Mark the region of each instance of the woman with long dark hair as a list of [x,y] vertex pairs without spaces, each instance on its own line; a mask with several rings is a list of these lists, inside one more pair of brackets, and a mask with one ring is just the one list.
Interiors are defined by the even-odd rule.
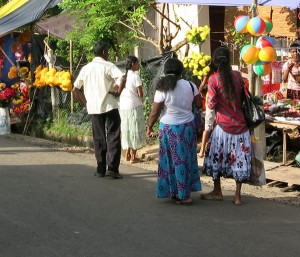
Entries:
[[141,159],[136,157],[137,150],[145,146],[146,144],[146,130],[144,113],[142,100],[143,94],[142,86],[142,82],[138,74],[134,73],[139,70],[140,66],[138,58],[135,56],[131,55],[127,57],[126,64],[126,72],[127,78],[125,87],[121,93],[120,98],[120,105],[121,127],[121,139],[122,147],[125,151],[126,148],[126,161],[133,163],[141,162]]
[[160,116],[159,131],[159,158],[157,184],[157,198],[170,198],[175,199],[178,204],[192,204],[191,192],[200,191],[201,186],[197,161],[197,140],[194,116],[192,110],[193,101],[198,109],[202,107],[201,99],[196,85],[181,78],[183,70],[183,65],[177,58],[171,58],[166,61],[164,67],[165,76],[163,76],[157,81],[154,99],[154,105],[149,119],[147,131],[148,136],[153,136],[153,126]]
[[222,200],[223,198],[221,187],[220,177],[233,177],[236,182],[236,190],[233,202],[237,205],[241,205],[241,191],[242,183],[250,179],[251,167],[251,146],[250,135],[242,109],[241,95],[244,84],[241,75],[236,71],[231,71],[230,60],[230,52],[228,48],[220,47],[215,50],[213,56],[213,64],[217,67],[217,71],[209,77],[208,86],[207,107],[211,110],[215,110],[216,119],[215,120],[215,126],[207,145],[205,152],[205,156],[203,168],[204,173],[213,177],[214,183],[214,187],[213,191],[207,194],[203,194],[201,197],[208,200]]

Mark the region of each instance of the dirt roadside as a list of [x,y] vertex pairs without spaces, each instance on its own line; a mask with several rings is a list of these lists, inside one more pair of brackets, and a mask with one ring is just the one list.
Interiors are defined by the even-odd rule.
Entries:
[[[300,192],[296,190],[289,192],[283,192],[281,186],[275,186],[271,187],[266,185],[261,187],[244,184],[242,190],[242,194],[256,197],[280,202],[285,204],[292,205],[300,207]],[[25,136],[18,134],[10,134],[9,137],[15,140],[27,142],[28,143],[37,146],[52,148],[61,151],[65,151],[75,153],[94,154],[94,150],[92,148],[84,147],[79,147],[43,139],[33,137]],[[138,151],[138,155],[145,161],[141,163],[130,164],[129,162],[124,161],[125,153],[126,152],[122,152],[122,163],[128,165],[134,165],[134,166],[153,171],[157,170],[158,149],[158,145],[149,145],[144,148]],[[222,179],[221,181],[223,190],[234,191],[235,189],[235,183],[233,179]],[[211,178],[201,174],[201,179],[202,183],[212,187],[213,183]],[[270,167],[274,166],[274,167],[278,166],[278,163],[272,163],[268,162],[264,165]],[[203,159],[199,158],[198,161],[199,166],[202,167]]]

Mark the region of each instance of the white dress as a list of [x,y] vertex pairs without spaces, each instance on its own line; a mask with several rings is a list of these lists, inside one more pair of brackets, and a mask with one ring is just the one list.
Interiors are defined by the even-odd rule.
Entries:
[[127,76],[126,84],[120,96],[120,105],[121,127],[121,138],[122,148],[126,149],[130,148],[136,150],[141,148],[146,145],[146,130],[144,112],[143,108],[143,104],[140,98],[139,99],[137,88],[142,85],[140,77],[135,73],[131,70],[129,70]]

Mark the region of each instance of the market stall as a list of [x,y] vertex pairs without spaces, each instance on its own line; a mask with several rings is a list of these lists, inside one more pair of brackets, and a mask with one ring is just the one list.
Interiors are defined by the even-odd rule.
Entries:
[[[26,128],[30,110],[34,101],[30,102],[30,98],[35,101],[38,91],[47,86],[52,90],[55,87],[62,91],[71,91],[71,76],[69,71],[61,70],[59,71],[55,69],[50,47],[44,40],[45,36],[41,36],[28,29],[15,31],[21,26],[30,24],[38,20],[46,10],[58,4],[62,0],[14,0],[0,8],[0,69],[1,73],[0,100],[0,108],[6,109],[1,112],[0,123],[0,134],[10,134],[10,124],[16,123],[24,114],[28,114],[25,126]],[[52,108],[40,108],[40,110],[46,110]],[[49,103],[49,100],[44,101]]]

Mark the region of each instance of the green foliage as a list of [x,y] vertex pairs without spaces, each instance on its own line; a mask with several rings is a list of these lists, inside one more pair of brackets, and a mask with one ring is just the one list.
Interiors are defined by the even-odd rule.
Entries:
[[75,31],[68,35],[68,39],[71,39],[81,47],[77,47],[87,53],[87,58],[89,61],[92,57],[91,52],[94,42],[101,41],[111,44],[115,57],[121,58],[129,53],[137,43],[135,37],[135,32],[127,30],[129,29],[120,23],[122,22],[128,24],[131,26],[140,26],[142,22],[142,18],[147,12],[149,7],[148,3],[152,1],[148,0],[129,0],[125,1],[121,0],[96,0],[92,1],[78,0],[63,0],[60,5],[63,11],[69,11],[71,15],[76,15],[77,22],[75,26]]
[[47,118],[46,121],[38,121],[37,127],[42,130],[45,131],[52,131],[56,132],[60,134],[69,134],[74,136],[83,135],[92,135],[91,128],[91,123],[89,122],[82,123],[80,127],[72,126],[68,124],[68,122],[69,110],[59,110],[55,119]]
[[249,33],[239,33],[235,28],[231,28],[230,30],[230,34],[234,39],[234,44],[241,45],[239,46],[244,46],[248,44],[250,44],[251,38],[249,35]]

